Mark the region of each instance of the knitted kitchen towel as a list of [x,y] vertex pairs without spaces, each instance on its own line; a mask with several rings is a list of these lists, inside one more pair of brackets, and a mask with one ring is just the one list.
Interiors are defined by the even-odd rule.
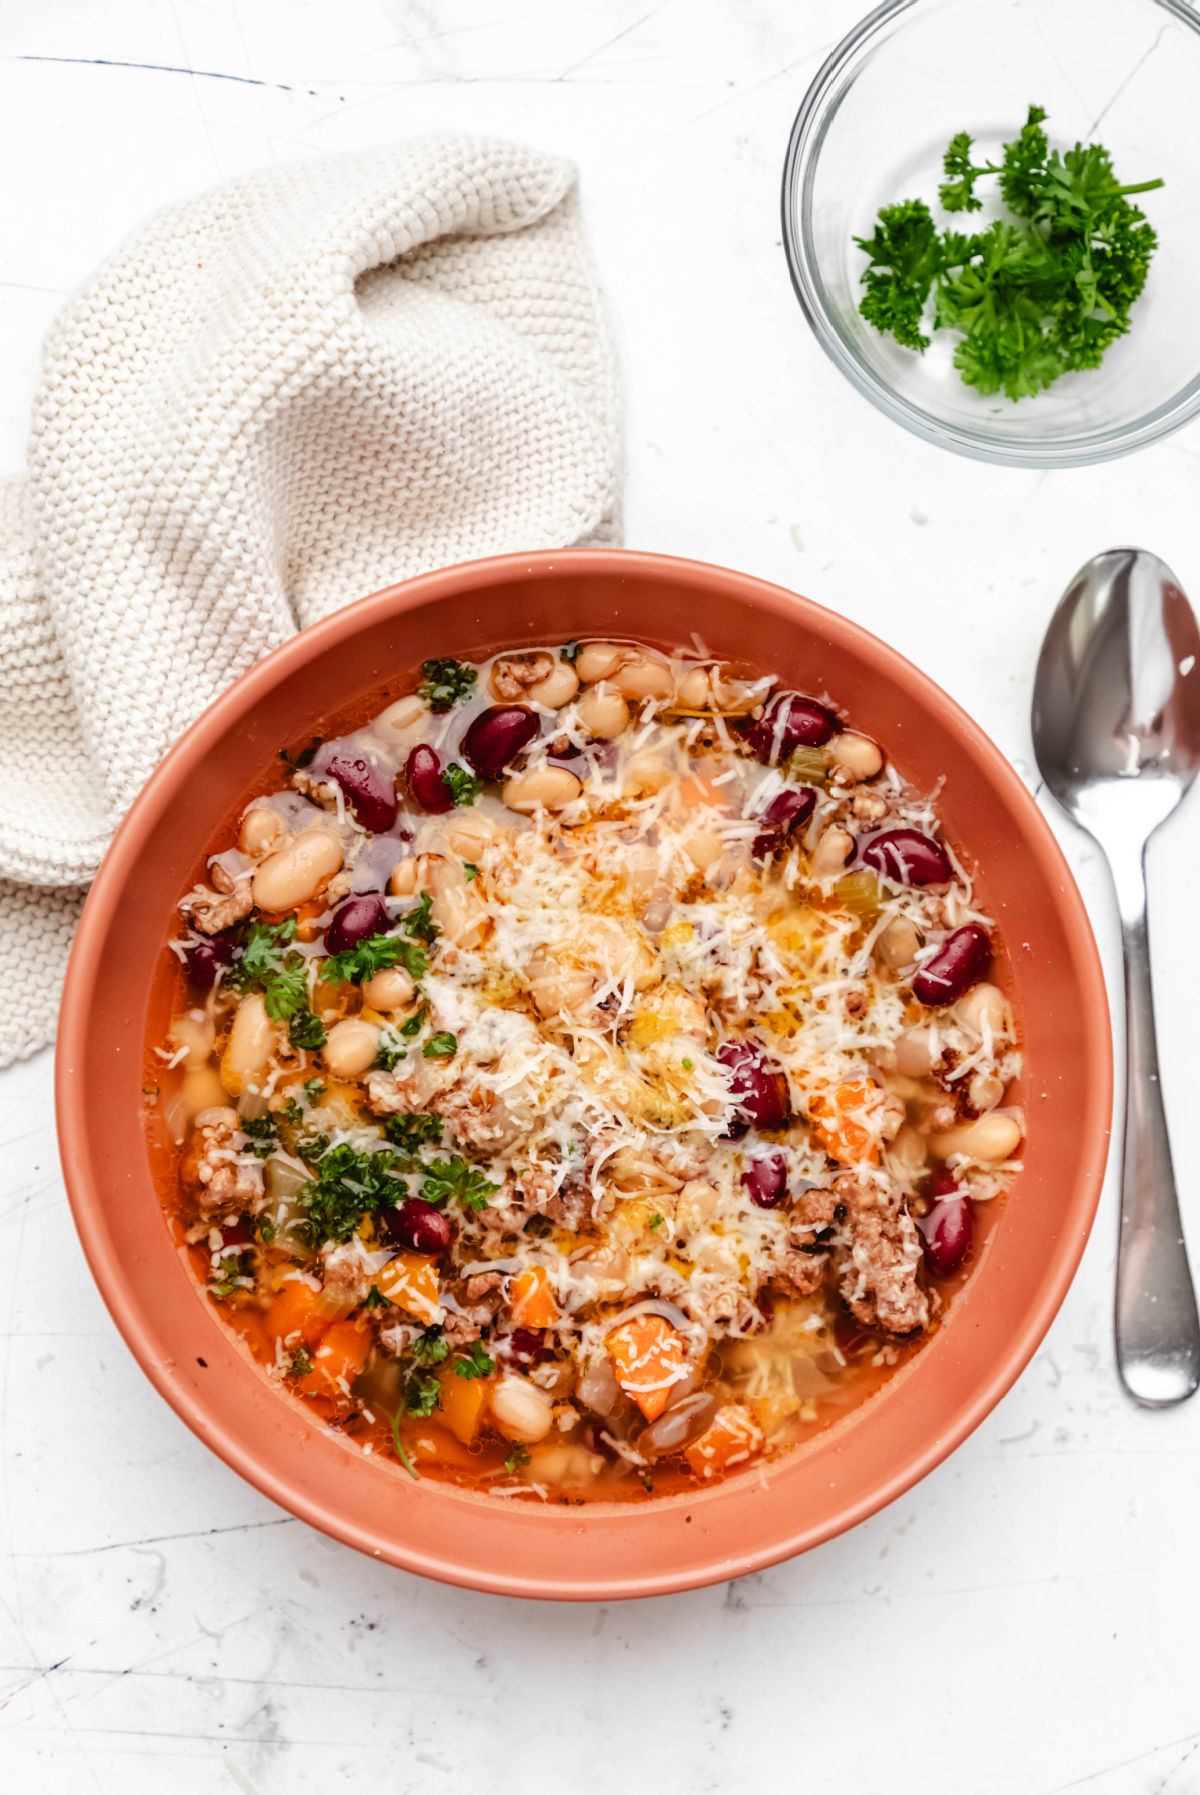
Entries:
[[0,488],[0,1065],[50,1039],[66,953],[85,889],[119,820],[167,747],[229,681],[302,626],[369,592],[426,569],[491,553],[616,540],[618,445],[615,362],[600,294],[581,230],[572,167],[522,146],[471,137],[431,136],[384,149],[276,167],[165,210],[132,237],[66,308],[49,336],[25,476]]

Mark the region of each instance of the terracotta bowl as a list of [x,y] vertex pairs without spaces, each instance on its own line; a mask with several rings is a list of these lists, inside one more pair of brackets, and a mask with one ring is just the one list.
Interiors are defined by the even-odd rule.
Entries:
[[[1111,1107],[1111,1040],[1102,974],[1084,907],[1050,831],[1020,780],[980,729],[920,671],[860,628],[791,593],[727,569],[637,553],[578,551],[495,558],[430,574],[367,598],[297,636],[237,681],[167,755],[123,823],[90,894],[71,958],[61,1016],[56,1083],[62,1160],[77,1226],[92,1270],[119,1329],[154,1385],[201,1440],[263,1493],[312,1525],[374,1557],[435,1578],[494,1592],[554,1598],[616,1598],[682,1590],[760,1569],[832,1537],[896,1498],[953,1451],[1010,1387],[1047,1331],[1079,1262],[1101,1188]],[[208,845],[275,760],[278,749],[374,687],[412,677],[422,658],[610,632],[673,648],[696,633],[714,655],[751,658],[806,691],[827,690],[921,788],[945,779],[939,806],[950,838],[978,864],[983,903],[1007,938],[1028,1069],[1026,1170],[984,1234],[973,1270],[940,1332],[871,1400],[788,1457],[706,1490],[641,1506],[536,1507],[478,1495],[424,1477],[418,1485],[324,1429],[305,1407],[265,1380],[205,1304],[165,1225],[149,1166],[141,1088],[147,1026],[164,1032],[170,1003],[170,956],[163,951],[177,900],[202,869]]]

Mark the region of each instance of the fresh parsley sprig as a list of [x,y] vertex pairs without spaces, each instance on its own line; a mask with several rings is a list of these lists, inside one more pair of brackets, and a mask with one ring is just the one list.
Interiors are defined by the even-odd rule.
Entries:
[[494,1368],[494,1362],[483,1346],[481,1341],[476,1340],[472,1345],[468,1354],[459,1357],[454,1364],[454,1370],[456,1375],[466,1380],[474,1380],[489,1376]]
[[363,939],[352,946],[328,957],[321,965],[319,977],[325,981],[363,984],[379,972],[403,962],[408,975],[415,979],[423,976],[428,966],[427,954],[423,946],[399,934],[379,933]]
[[275,1020],[287,1019],[306,1005],[308,993],[306,960],[287,944],[297,939],[296,917],[288,916],[277,924],[255,919],[248,927],[242,941],[240,955],[226,973],[225,984],[236,992],[262,991],[266,1013]]
[[422,679],[417,688],[418,693],[429,705],[434,712],[440,713],[450,710],[454,705],[470,696],[477,680],[476,669],[452,658],[424,660],[421,667]]
[[419,980],[428,969],[428,948],[441,932],[432,918],[430,894],[424,893],[418,903],[398,921],[398,932],[379,932],[363,939],[352,946],[326,958],[320,967],[321,980],[362,984],[379,972],[403,962],[409,977]]
[[483,781],[459,763],[451,763],[443,769],[443,779],[450,791],[455,805],[460,808],[468,808],[476,802],[483,788]]
[[972,235],[937,228],[927,204],[915,198],[881,209],[872,237],[855,239],[868,256],[860,313],[878,329],[919,352],[930,344],[923,325],[932,293],[934,328],[960,332],[954,360],[963,381],[987,395],[1003,391],[1012,401],[1032,395],[1067,372],[1095,368],[1112,342],[1129,330],[1131,309],[1143,291],[1157,235],[1130,197],[1162,187],[1161,178],[1122,186],[1103,145],[1077,143],[1068,151],[1051,150],[1044,128],[1045,111],[1032,105],[1019,135],[1004,145],[1000,163],[974,162],[971,136],[958,132],[945,151],[939,199],[949,214],[980,211],[977,183],[995,176],[1008,213]]
[[394,1174],[395,1156],[390,1147],[364,1153],[345,1143],[326,1149],[317,1160],[314,1177],[301,1188],[298,1199],[305,1215],[299,1231],[312,1247],[349,1240],[365,1218],[404,1201],[408,1187]]
[[486,1179],[479,1169],[460,1157],[455,1156],[449,1159],[430,1162],[424,1166],[424,1176],[420,1194],[426,1202],[439,1207],[452,1200],[471,1211],[478,1211],[487,1207],[488,1198],[499,1189],[498,1185]]
[[443,1119],[435,1114],[410,1113],[389,1114],[384,1121],[384,1128],[387,1138],[401,1153],[410,1157],[415,1156],[423,1144],[437,1146],[441,1144],[443,1132]]

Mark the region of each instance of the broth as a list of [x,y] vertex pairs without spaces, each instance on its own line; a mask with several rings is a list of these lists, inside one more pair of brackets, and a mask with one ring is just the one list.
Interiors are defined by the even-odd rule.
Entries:
[[210,852],[203,879],[181,902],[178,1005],[168,1041],[149,1048],[161,1116],[177,1145],[161,1180],[165,1204],[205,1296],[272,1378],[369,1453],[520,1500],[641,1500],[710,1482],[809,1439],[875,1393],[936,1329],[970,1265],[976,1222],[1018,1172],[1023,1121],[1011,1098],[1020,1067],[1012,1011],[992,971],[1002,950],[928,798],[909,790],[878,744],[849,728],[830,703],[789,691],[756,670],[619,643],[587,643],[426,664],[418,692],[365,703],[268,779]]

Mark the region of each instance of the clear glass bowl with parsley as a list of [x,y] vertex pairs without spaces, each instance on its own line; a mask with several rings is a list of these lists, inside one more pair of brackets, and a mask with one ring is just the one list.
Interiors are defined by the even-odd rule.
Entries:
[[[1200,90],[1200,15],[1181,0],[1106,0],[1102,14],[1086,0],[890,0],[862,21],[828,58],[806,95],[791,133],[783,184],[784,243],[796,293],[820,343],[843,372],[881,411],[928,440],[982,460],[1033,467],[1084,465],[1128,452],[1178,428],[1200,412],[1200,235],[1193,222],[1200,195],[1200,135],[1194,128],[1194,94]],[[1085,315],[1066,306],[1065,262],[1047,269],[1045,308],[1034,307],[1029,344],[1012,351],[1013,306],[967,339],[961,326],[973,297],[959,267],[932,281],[926,301],[912,217],[901,217],[890,243],[880,237],[880,212],[907,202],[927,203],[937,244],[956,231],[987,240],[987,254],[1004,253],[997,227],[1024,224],[1004,202],[1012,184],[984,175],[972,183],[973,208],[948,210],[938,198],[947,185],[946,149],[970,137],[969,165],[1005,167],[1004,146],[1020,139],[1033,106],[1044,112],[1046,182],[1077,144],[1102,148],[1120,184],[1163,183],[1128,200],[1142,211],[1154,241],[1122,244],[1122,284],[1133,297],[1116,314],[1120,328],[1098,331],[1102,302]],[[1100,237],[1109,226],[1093,180],[1095,158],[1077,189],[1086,195],[1079,242]],[[865,297],[894,249],[905,272],[863,307]],[[1083,354],[1084,339],[1103,336],[1103,353]]]

